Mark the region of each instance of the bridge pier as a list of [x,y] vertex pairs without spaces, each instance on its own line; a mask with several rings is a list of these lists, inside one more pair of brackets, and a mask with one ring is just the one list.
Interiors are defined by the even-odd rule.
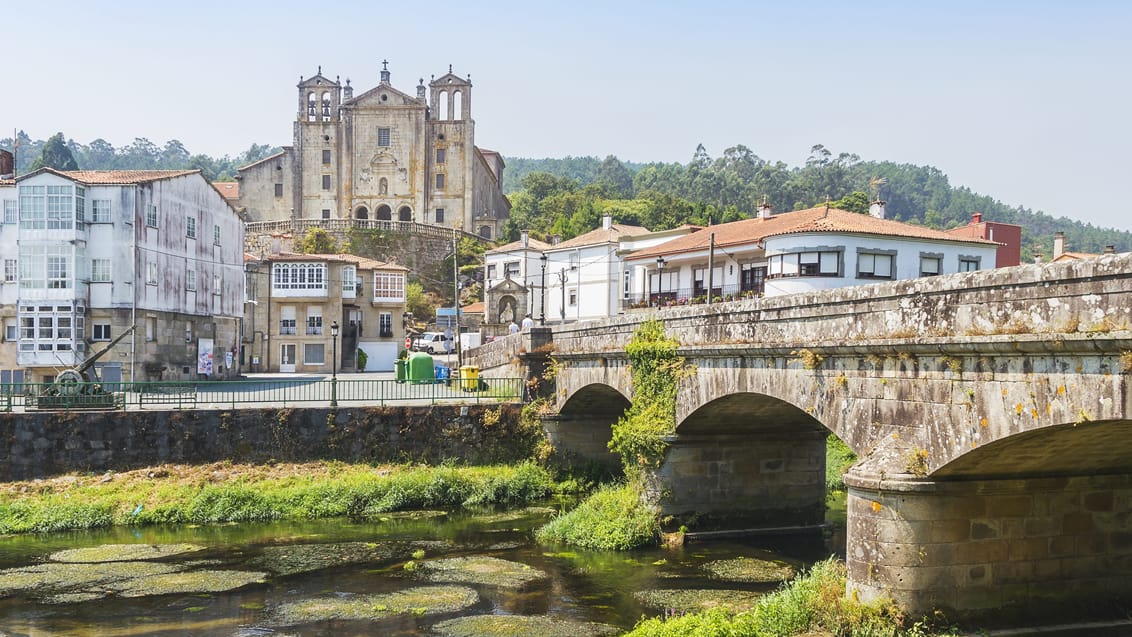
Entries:
[[653,475],[654,495],[663,515],[674,516],[679,523],[686,523],[693,531],[817,525],[824,521],[825,503],[825,432],[817,431],[780,432],[678,435],[674,437],[663,464]]
[[851,470],[844,480],[849,485],[847,544],[849,593],[866,600],[886,596],[910,611],[927,612],[939,609],[967,614],[1046,611],[1071,608],[1081,612],[1103,607],[1106,602],[1132,599],[1132,474],[1118,475],[951,481],[935,481],[907,475],[880,478],[855,475]]

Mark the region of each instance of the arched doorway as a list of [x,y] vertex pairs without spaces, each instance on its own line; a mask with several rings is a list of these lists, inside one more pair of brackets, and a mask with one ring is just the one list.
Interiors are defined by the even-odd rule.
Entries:
[[391,209],[388,205],[382,204],[376,210],[375,219],[387,221],[391,220]]
[[355,212],[355,219],[368,219],[368,208],[364,205],[358,207]]
[[399,209],[399,221],[412,221],[412,212],[411,208],[407,206],[404,206]]

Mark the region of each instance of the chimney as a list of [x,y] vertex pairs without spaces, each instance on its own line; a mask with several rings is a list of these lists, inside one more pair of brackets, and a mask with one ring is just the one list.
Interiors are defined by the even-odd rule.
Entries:
[[529,231],[525,229],[521,231],[521,240],[520,238],[522,248],[527,248],[529,244]]
[[612,215],[604,215],[602,218],[602,228],[607,231],[612,229]]
[[1114,254],[1115,252],[1115,246],[1113,245],[1106,245],[1104,248],[1103,253],[1106,254]]
[[1042,257],[1041,253],[1037,252],[1034,252],[1033,255],[1034,260],[1034,264],[1041,264],[1042,262]]
[[759,218],[764,219],[768,219],[772,217],[772,208],[768,201],[764,198],[762,202],[758,207],[758,214]]
[[972,215],[972,223],[975,224],[982,223],[983,219],[983,213],[979,212],[974,212]]
[[1053,248],[1053,259],[1056,259],[1065,253],[1065,235],[1063,231],[1059,231],[1055,234]]
[[870,216],[880,219],[885,219],[885,204],[887,203],[879,199],[871,203],[869,211]]
[[549,236],[550,244],[553,245],[558,245],[561,241],[561,235],[554,234]]

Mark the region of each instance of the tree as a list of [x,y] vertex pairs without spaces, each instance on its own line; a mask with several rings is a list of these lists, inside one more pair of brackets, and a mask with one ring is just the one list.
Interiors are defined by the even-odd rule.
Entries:
[[31,165],[31,170],[47,167],[65,171],[78,170],[78,165],[66,143],[63,135],[60,131],[48,139],[39,158]]
[[306,235],[295,244],[296,249],[299,253],[306,254],[335,254],[339,252],[340,248],[334,237],[326,230],[322,228],[310,227],[307,231]]
[[610,155],[602,162],[594,179],[594,183],[605,187],[606,191],[616,198],[627,198],[633,195],[633,174],[615,156]]
[[866,193],[859,191],[855,191],[837,200],[829,202],[831,207],[851,212],[865,214],[869,212],[869,201]]

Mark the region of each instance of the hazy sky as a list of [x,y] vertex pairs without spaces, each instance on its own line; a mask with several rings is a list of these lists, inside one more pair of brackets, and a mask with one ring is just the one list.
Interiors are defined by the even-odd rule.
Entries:
[[19,128],[41,140],[58,131],[83,144],[102,137],[119,148],[142,136],[159,145],[177,138],[193,153],[234,156],[254,143],[290,144],[299,77],[316,73],[350,79],[358,94],[378,84],[381,59],[389,59],[393,86],[413,95],[418,78],[453,71],[473,77],[472,114],[477,123],[477,144],[513,156],[615,155],[629,161],[688,161],[699,142],[716,158],[729,146],[744,144],[765,159],[801,165],[814,143],[869,159],[933,165],[959,184],[1004,201],[1105,226],[1131,229],[1123,155],[1132,145],[1129,121],[1132,2],[1058,2],[724,2],[505,2],[259,2],[40,2],[7,3],[0,11],[0,48],[8,58],[0,103],[0,138]]

